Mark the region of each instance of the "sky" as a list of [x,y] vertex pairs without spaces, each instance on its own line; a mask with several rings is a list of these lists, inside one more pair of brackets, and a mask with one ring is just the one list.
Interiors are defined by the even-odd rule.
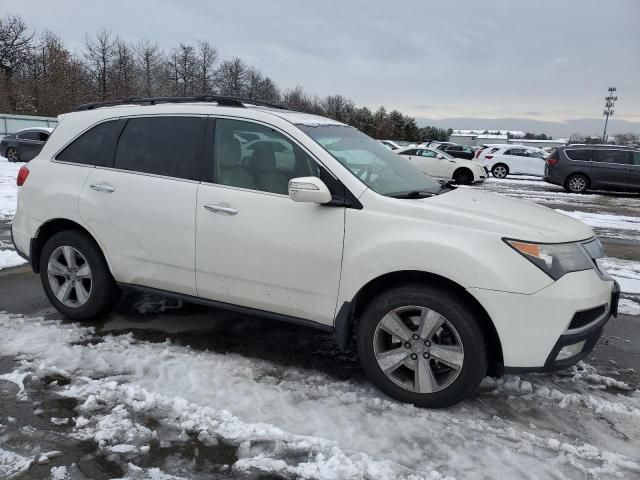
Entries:
[[57,0],[1,1],[0,14],[17,13],[39,33],[49,28],[59,34],[69,47],[80,50],[86,34],[94,34],[101,26],[133,43],[146,37],[169,49],[180,42],[193,44],[205,39],[217,47],[222,58],[237,56],[262,70],[284,88],[301,84],[308,93],[322,95],[341,93],[362,106],[396,108],[417,118],[420,124],[436,123],[457,128],[498,128],[518,130],[545,128],[557,136],[573,133],[577,127],[584,134],[601,132],[603,103],[609,86],[617,86],[618,96],[612,129],[640,132],[640,0],[438,0],[336,0],[309,1],[305,0],[127,0],[93,1]]

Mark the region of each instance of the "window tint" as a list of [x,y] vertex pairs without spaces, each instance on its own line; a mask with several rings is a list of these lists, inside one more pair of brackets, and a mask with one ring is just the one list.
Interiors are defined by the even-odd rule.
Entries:
[[[283,135],[269,127],[251,122],[222,119],[217,119],[215,127],[214,150],[215,182],[220,184],[286,195],[288,194],[288,183],[291,178],[309,176],[320,176],[320,171],[317,163],[297,145]],[[258,138],[250,142],[242,144],[238,138],[248,138],[254,136]]]
[[49,134],[45,132],[39,132],[39,140],[45,142],[48,140],[49,136]]
[[637,152],[633,152],[633,163],[638,166],[640,166],[640,152],[636,151]]
[[598,150],[595,156],[594,160],[598,162],[604,163],[631,164],[631,151],[615,150]]
[[121,134],[116,149],[114,167],[120,169],[167,176],[178,178],[199,180],[199,171],[197,158],[205,119],[196,117],[148,117],[129,119]]
[[568,158],[572,160],[587,161],[592,161],[593,151],[588,149],[572,149],[570,150],[565,150],[565,153]]
[[116,124],[116,121],[108,121],[99,124],[86,132],[76,139],[59,154],[55,159],[67,162],[90,165],[97,165],[99,162],[100,153],[105,140],[108,139]]
[[35,131],[27,131],[18,134],[18,138],[24,140],[34,140],[39,141],[40,137],[39,132]]
[[501,149],[499,147],[495,147],[491,149],[489,153],[492,154]]
[[417,155],[417,149],[408,149],[410,150],[401,151],[403,152],[397,152],[401,155]]
[[421,150],[420,155],[424,157],[433,158],[435,158],[437,154],[437,153],[431,150]]

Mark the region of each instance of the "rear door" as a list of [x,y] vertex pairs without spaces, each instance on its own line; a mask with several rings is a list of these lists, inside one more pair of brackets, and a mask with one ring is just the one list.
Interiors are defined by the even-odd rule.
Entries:
[[509,168],[510,173],[517,174],[527,174],[529,171],[528,164],[528,160],[526,150],[521,148],[510,148],[505,151],[503,155],[503,161]]
[[602,188],[626,190],[629,184],[629,180],[631,175],[632,151],[620,149],[598,149],[594,151],[591,174],[592,186],[595,188]]
[[630,166],[629,187],[630,190],[636,191],[640,192],[640,151],[634,151],[632,154],[633,162]]
[[120,119],[112,141],[107,149],[105,166],[97,166],[90,174],[80,197],[80,213],[85,223],[103,246],[115,278],[120,282],[145,286],[190,295],[196,295],[195,276],[195,211],[197,188],[200,176],[203,137],[206,118],[185,116],[156,116]]

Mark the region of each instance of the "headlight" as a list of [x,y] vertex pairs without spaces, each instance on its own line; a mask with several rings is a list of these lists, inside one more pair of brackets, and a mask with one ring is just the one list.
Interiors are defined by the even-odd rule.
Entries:
[[[603,257],[601,245],[597,239],[582,243],[540,244],[504,239],[507,244],[555,280],[559,279],[567,273],[592,269],[595,267],[595,258],[599,258]],[[591,252],[587,250],[591,248]]]

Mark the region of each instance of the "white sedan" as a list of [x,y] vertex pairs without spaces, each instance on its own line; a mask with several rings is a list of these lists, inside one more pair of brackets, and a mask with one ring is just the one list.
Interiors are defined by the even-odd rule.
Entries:
[[488,175],[488,171],[481,163],[465,159],[455,158],[444,152],[431,148],[414,146],[397,150],[394,152],[407,158],[425,173],[433,177],[449,181],[453,181],[458,184],[470,184],[484,182]]
[[507,147],[495,147],[487,150],[482,157],[483,163],[495,178],[504,178],[510,174],[523,174],[544,177],[545,160],[547,155],[543,150],[537,148],[518,146],[509,146]]

